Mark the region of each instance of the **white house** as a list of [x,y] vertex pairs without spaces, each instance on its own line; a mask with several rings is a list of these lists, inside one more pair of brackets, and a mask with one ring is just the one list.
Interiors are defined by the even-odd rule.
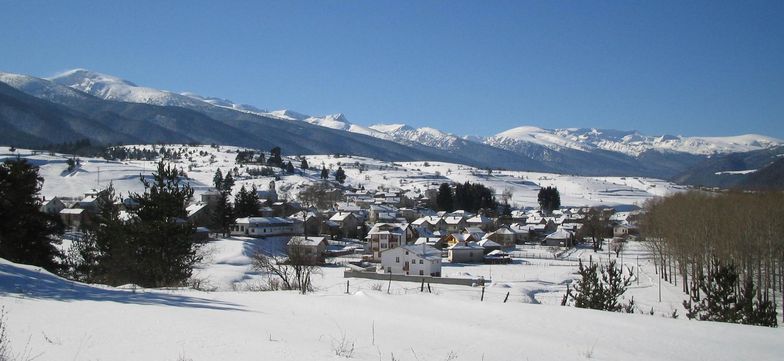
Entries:
[[484,248],[475,242],[468,242],[462,241],[448,247],[448,259],[453,263],[482,263],[484,256]]
[[381,253],[381,263],[385,273],[409,275],[413,275],[441,277],[441,251],[426,245],[404,245],[396,248],[386,250]]
[[278,236],[299,234],[303,233],[303,227],[301,222],[279,217],[246,217],[236,219],[235,223],[231,225],[231,235],[238,236],[264,237],[269,236]]
[[405,244],[406,242],[406,228],[399,224],[393,223],[376,223],[368,233],[367,238],[374,260],[379,260],[382,254],[385,250],[392,249]]

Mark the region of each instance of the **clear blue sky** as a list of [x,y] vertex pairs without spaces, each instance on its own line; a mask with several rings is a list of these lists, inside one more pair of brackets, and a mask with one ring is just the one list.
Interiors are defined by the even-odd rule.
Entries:
[[639,130],[648,134],[719,135],[757,133],[784,138],[784,1],[689,2],[685,1],[508,1],[313,1],[242,2],[150,1],[0,1],[0,70],[45,77],[77,66],[116,75],[145,86],[222,97],[272,110],[286,108],[310,114],[345,113],[352,122],[363,124],[402,122],[416,126],[433,126],[453,133],[490,135],[522,124],[548,128],[591,127]]

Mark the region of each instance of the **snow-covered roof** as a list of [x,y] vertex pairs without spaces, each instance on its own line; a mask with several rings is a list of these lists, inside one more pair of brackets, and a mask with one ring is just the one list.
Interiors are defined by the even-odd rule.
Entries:
[[565,230],[562,228],[558,228],[556,231],[550,234],[545,237],[547,239],[567,239],[571,238],[572,234],[572,232]]
[[486,224],[491,223],[494,221],[492,219],[483,215],[478,215],[473,217],[466,220],[467,223],[476,224]]
[[79,208],[65,208],[67,209],[63,209],[59,212],[62,214],[81,214],[86,210]]
[[189,217],[192,216],[200,210],[207,206],[207,205],[208,204],[199,202],[200,203],[189,204],[186,208],[187,213]]
[[353,215],[353,213],[351,212],[338,212],[329,219],[330,221],[337,222],[342,222],[348,217]]
[[489,239],[484,239],[478,242],[477,243],[477,244],[485,248],[496,247],[500,247],[503,246],[497,243]]
[[413,245],[404,245],[391,249],[383,251],[381,252],[387,252],[392,251],[398,249],[402,249],[406,251],[410,252],[417,256],[417,257],[430,260],[441,259],[441,251],[431,246],[425,244]]
[[302,236],[293,236],[287,244],[289,245],[296,244],[306,246],[317,246],[322,243],[326,244],[327,242],[324,237],[320,237],[310,236],[306,237]]
[[293,224],[293,221],[285,218],[277,217],[246,217],[242,218],[237,218],[235,222],[237,224],[246,224],[258,226],[259,225],[274,225]]
[[444,218],[444,220],[447,224],[454,225],[459,224],[459,223],[464,221],[464,218],[460,216],[448,216]]
[[449,247],[447,248],[450,250],[480,250],[484,248],[475,242],[470,242],[460,241]]

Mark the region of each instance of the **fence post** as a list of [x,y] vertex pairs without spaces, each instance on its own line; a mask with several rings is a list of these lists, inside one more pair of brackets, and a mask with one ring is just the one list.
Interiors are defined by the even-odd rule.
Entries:
[[480,301],[481,303],[483,300],[485,291],[485,287],[483,284],[482,289]]
[[504,299],[503,303],[506,303],[509,297],[510,293],[510,291],[508,291]]

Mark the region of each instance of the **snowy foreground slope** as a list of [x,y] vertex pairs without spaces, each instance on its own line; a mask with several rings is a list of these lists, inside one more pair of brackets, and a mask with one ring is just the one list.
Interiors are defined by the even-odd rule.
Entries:
[[[416,199],[430,189],[436,189],[441,182],[479,182],[494,189],[498,196],[507,189],[513,194],[510,204],[514,207],[533,207],[537,205],[537,195],[540,187],[555,186],[560,190],[562,206],[640,206],[648,199],[681,191],[685,188],[663,180],[641,177],[588,177],[536,172],[510,171],[492,171],[489,175],[486,170],[458,164],[438,162],[389,162],[361,157],[317,155],[306,155],[311,170],[304,171],[297,169],[296,174],[283,174],[276,184],[279,195],[288,199],[297,199],[299,192],[303,187],[320,181],[319,176],[322,167],[330,168],[330,180],[338,167],[342,167],[347,174],[346,185],[368,189],[402,190],[408,197]],[[40,172],[45,180],[41,194],[49,198],[55,196],[78,197],[93,188],[106,187],[111,180],[116,190],[124,195],[130,191],[139,192],[143,191],[139,178],[140,174],[149,175],[155,168],[155,161],[109,161],[97,158],[81,158],[81,167],[71,172],[66,172],[68,155],[33,154],[30,150],[19,149],[14,154],[6,147],[0,147],[0,159],[19,155],[40,166]],[[237,167],[244,172],[246,168],[235,163],[237,147],[222,146],[218,149],[208,146],[165,145],[168,149],[184,150],[192,160],[184,159],[173,162],[176,166],[186,171],[197,196],[208,189],[216,170],[220,169],[225,174]],[[243,185],[247,186],[256,185],[259,190],[266,190],[273,177],[239,177],[235,187],[236,192]],[[299,157],[284,157],[298,168],[300,164]],[[149,145],[136,147],[152,149]],[[249,168],[259,168],[255,164]]]
[[631,315],[516,302],[504,303],[492,296],[479,303],[477,288],[463,287],[461,292],[419,293],[417,284],[394,283],[391,294],[355,285],[347,295],[344,280],[330,279],[340,284],[305,296],[290,292],[203,292],[188,290],[131,290],[85,285],[64,280],[34,267],[19,265],[0,260],[0,301],[7,313],[8,336],[14,350],[28,349],[36,360],[322,360],[345,359],[351,348],[350,359],[359,360],[569,360],[586,359],[609,360],[775,360],[780,358],[780,342],[784,335],[780,329],[680,320],[637,314]]

